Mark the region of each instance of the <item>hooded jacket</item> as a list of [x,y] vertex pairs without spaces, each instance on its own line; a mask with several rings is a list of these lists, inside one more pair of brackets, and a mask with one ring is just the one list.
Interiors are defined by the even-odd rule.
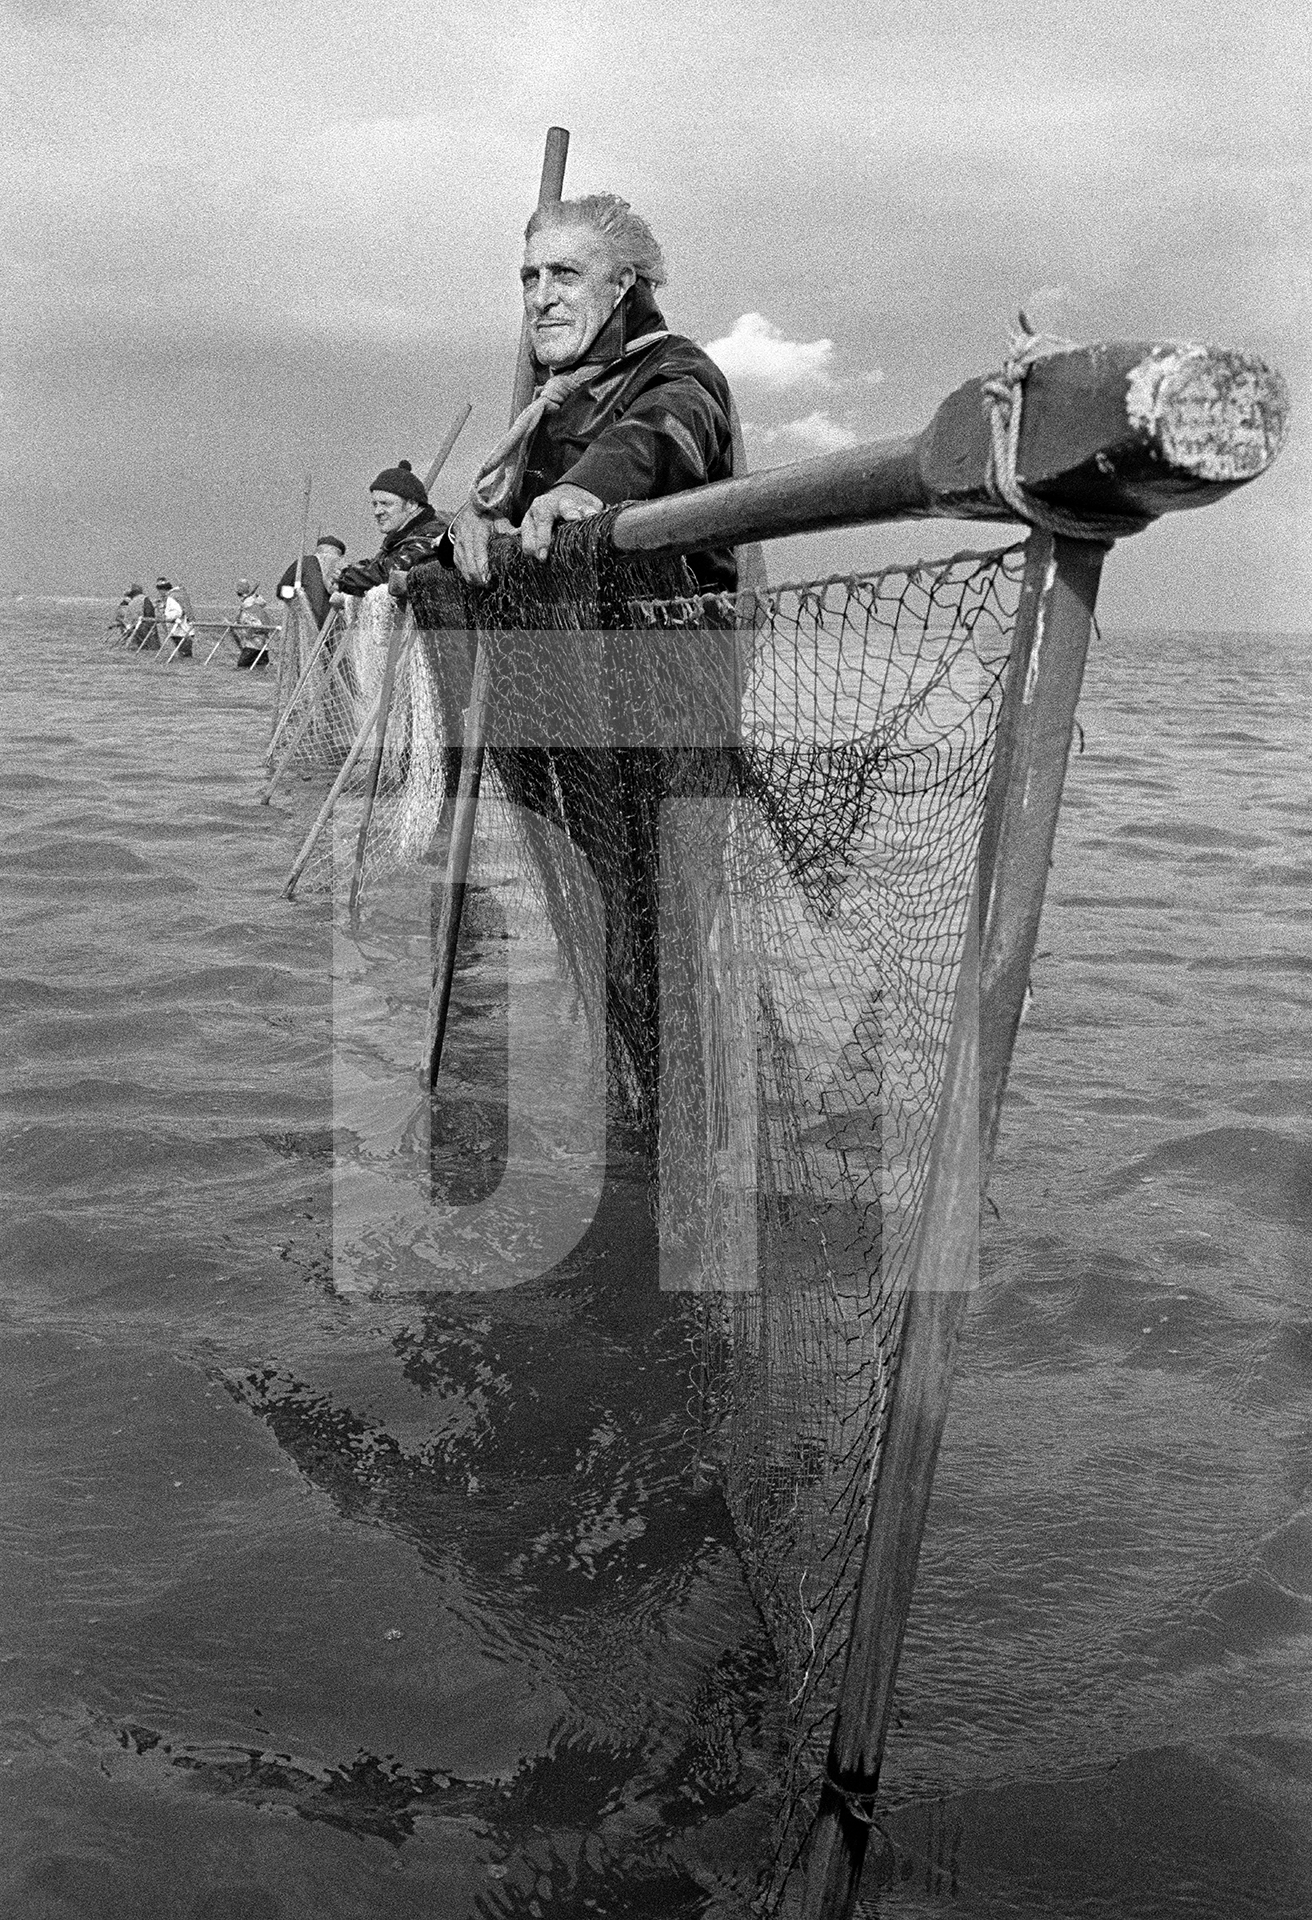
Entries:
[[452,515],[434,509],[430,503],[416,517],[386,536],[378,553],[372,558],[351,563],[342,568],[336,579],[335,588],[347,594],[361,595],[386,582],[393,568],[408,569],[433,556]]
[[[596,373],[542,419],[527,449],[522,475],[507,514],[517,526],[534,499],[560,484],[585,488],[608,505],[662,497],[733,476],[730,392],[724,374],[694,341],[672,334],[627,353],[628,344],[667,327],[650,287],[640,281],[630,288],[603,326],[578,366],[596,364]],[[737,567],[731,548],[712,548],[685,556],[702,592],[734,588]],[[535,383],[540,386],[553,370],[536,366]],[[445,543],[440,557],[450,565],[450,545]]]

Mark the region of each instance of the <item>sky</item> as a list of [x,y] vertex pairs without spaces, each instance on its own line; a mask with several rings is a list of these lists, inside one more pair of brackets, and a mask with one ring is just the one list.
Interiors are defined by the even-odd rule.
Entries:
[[[1071,339],[1193,339],[1257,352],[1283,371],[1294,403],[1290,441],[1271,473],[1228,499],[1120,543],[1104,574],[1101,617],[1124,628],[1312,631],[1312,460],[1308,437],[1312,40],[1303,4],[1088,0],[1084,4],[759,0],[750,5],[658,0],[627,10],[593,0],[157,3],[146,0],[6,0],[3,395],[0,525],[6,591],[114,594],[163,570],[206,603],[225,600],[240,573],[272,581],[296,549],[307,469],[314,526],[340,533],[353,554],[375,549],[367,482],[402,456],[422,468],[466,398],[475,409],[434,497],[454,506],[506,419],[519,315],[517,268],[548,124],[571,130],[566,192],[618,190],[651,222],[671,269],[661,300],[672,327],[714,347],[734,383],[754,467],[920,429],[954,385],[999,366],[1017,311]],[[989,528],[913,524],[775,543],[767,555],[772,579],[808,577],[991,541]]]

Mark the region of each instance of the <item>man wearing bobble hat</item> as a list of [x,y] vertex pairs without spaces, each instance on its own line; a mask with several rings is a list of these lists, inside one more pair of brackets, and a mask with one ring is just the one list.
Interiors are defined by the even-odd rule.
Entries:
[[346,564],[337,575],[334,595],[361,595],[386,582],[393,568],[407,569],[432,557],[451,516],[438,513],[430,504],[424,485],[405,460],[380,472],[370,485],[371,510],[384,538],[379,552],[372,558]]

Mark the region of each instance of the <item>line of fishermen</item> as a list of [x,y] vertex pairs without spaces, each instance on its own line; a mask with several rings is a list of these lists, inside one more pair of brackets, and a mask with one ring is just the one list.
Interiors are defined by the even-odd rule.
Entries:
[[[615,194],[599,193],[537,209],[527,224],[520,286],[536,381],[534,398],[482,464],[467,501],[455,513],[432,506],[423,481],[404,460],[378,473],[370,484],[370,508],[384,539],[376,555],[326,571],[321,546],[301,561],[301,583],[320,626],[332,604],[386,582],[403,597],[405,576],[415,565],[434,560],[472,581],[487,581],[489,541],[494,533],[517,532],[525,553],[545,560],[557,523],[585,519],[622,502],[656,498],[733,476],[738,425],[725,375],[695,342],[669,331],[654,294],[667,278],[662,251],[648,224]],[[731,590],[737,582],[736,558],[730,549],[712,548],[685,556],[702,592]],[[278,585],[283,598],[294,596],[294,566]]]
[[[129,585],[118,604],[112,624],[129,650],[164,652],[168,660],[193,658],[198,632],[218,632],[219,638],[210,649],[210,659],[228,639],[237,645],[236,665],[243,669],[267,664],[269,637],[277,630],[258,583],[244,578],[236,583],[237,612],[233,617],[221,622],[199,623],[188,589],[160,575],[155,584],[154,597],[137,581]],[[345,555],[344,543],[332,539],[340,559]]]
[[[525,554],[544,560],[559,522],[583,520],[622,502],[656,498],[733,476],[738,425],[725,376],[696,343],[669,330],[654,295],[667,277],[662,251],[648,224],[615,194],[599,193],[537,209],[528,222],[520,278],[535,381],[535,397],[483,462],[466,502],[455,512],[433,507],[423,481],[404,460],[379,472],[369,485],[371,511],[383,538],[376,555],[348,562],[343,541],[326,534],[277,583],[280,600],[295,599],[298,583],[319,627],[333,605],[386,583],[402,598],[409,569],[433,560],[472,581],[487,581],[489,544],[493,533],[518,533]],[[156,584],[159,608],[135,585],[120,611],[129,636],[147,634],[185,658],[191,652],[195,620],[186,591],[162,577]],[[272,624],[257,582],[238,582],[239,611],[231,627],[241,649],[238,665],[265,665]],[[700,591],[719,592],[737,584],[736,558],[730,549],[711,548],[685,556]]]
[[[206,658],[211,658],[230,640],[237,648],[235,667],[248,670],[268,665],[270,639],[279,629],[258,582],[243,577],[236,582],[236,614],[223,622],[198,623],[188,590],[162,575],[156,580],[153,599],[140,582],[131,583],[120,599],[112,624],[130,650],[165,652],[167,658],[192,659],[198,632],[206,629],[219,635]],[[345,561],[346,545],[337,535],[320,534],[313,553],[303,563],[307,587],[326,613],[328,596]],[[292,564],[279,587],[280,598],[293,598],[296,568]]]

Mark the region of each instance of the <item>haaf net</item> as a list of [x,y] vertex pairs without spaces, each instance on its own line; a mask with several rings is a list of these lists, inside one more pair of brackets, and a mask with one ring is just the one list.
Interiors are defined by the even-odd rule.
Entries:
[[495,551],[491,585],[470,591],[434,567],[412,575],[413,606],[429,649],[425,671],[454,674],[431,708],[457,713],[468,685],[467,632],[490,652],[491,718],[481,817],[515,822],[535,896],[598,1028],[614,1100],[649,1151],[659,1201],[662,1285],[686,1292],[694,1351],[691,1465],[721,1474],[751,1584],[777,1651],[791,1712],[771,1903],[796,1863],[815,1809],[898,1352],[898,1330],[934,1126],[1002,685],[1019,596],[1023,546],[777,589],[758,596],[697,597],[681,563],[617,555],[606,518],[561,531],[547,566],[524,560],[512,542]]
[[302,597],[289,600],[285,606],[283,625],[277,651],[277,675],[271,731],[275,741],[286,736],[290,722],[303,712],[313,683],[306,677],[319,653],[320,634],[307,601]]
[[[469,656],[463,636],[449,637],[445,651],[453,657],[444,663],[436,636],[419,634],[410,613],[401,611],[383,586],[353,603],[349,617],[321,650],[304,649],[303,683],[286,716],[273,759],[284,775],[310,782],[310,795],[317,806],[328,780],[338,773],[354,747],[360,747],[333,816],[340,836],[355,825],[350,803],[366,791],[374,748],[373,719],[382,690],[389,644],[399,643],[369,838],[367,871],[379,872],[422,863],[428,854],[449,776],[454,784],[458,732],[460,707],[469,695],[461,690],[461,665]],[[315,847],[297,885],[301,893],[331,890],[334,879],[333,840],[327,833]],[[442,702],[458,696],[460,702],[447,717]]]

